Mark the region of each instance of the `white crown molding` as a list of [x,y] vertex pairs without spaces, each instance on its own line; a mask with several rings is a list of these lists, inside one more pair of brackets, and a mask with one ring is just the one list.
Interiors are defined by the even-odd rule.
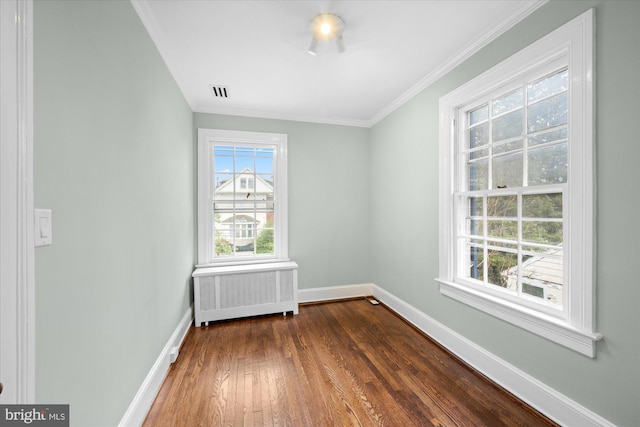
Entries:
[[142,425],[163,383],[170,366],[177,359],[179,350],[191,325],[193,317],[193,308],[191,306],[185,313],[150,370],[124,415],[117,427],[133,427]]
[[368,120],[349,119],[335,118],[324,118],[308,116],[303,116],[283,114],[253,110],[236,109],[226,108],[199,107],[192,110],[197,113],[201,113],[233,116],[257,118],[299,122],[325,124],[343,126],[370,128],[372,123]]
[[370,127],[376,124],[399,108],[469,58],[538,9],[550,0],[534,0],[532,1],[524,2],[519,9],[506,19],[494,26],[492,30],[465,48],[455,54],[447,61],[427,75],[371,118],[368,123]]

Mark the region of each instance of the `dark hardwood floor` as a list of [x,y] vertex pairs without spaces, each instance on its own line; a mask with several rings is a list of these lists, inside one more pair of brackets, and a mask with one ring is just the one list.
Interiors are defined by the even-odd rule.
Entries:
[[298,316],[277,315],[214,323],[204,327],[190,329],[178,359],[171,369],[144,423],[144,427],[179,426],[492,426],[554,426],[554,423],[475,372],[382,305],[376,307],[363,299],[301,306]]

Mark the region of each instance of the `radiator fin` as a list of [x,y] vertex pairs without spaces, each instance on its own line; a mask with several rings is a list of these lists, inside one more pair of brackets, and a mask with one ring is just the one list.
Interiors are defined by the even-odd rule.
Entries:
[[266,272],[242,274],[221,276],[220,279],[220,308],[227,308],[251,305],[272,303],[276,303],[276,271]]
[[216,308],[215,287],[214,283],[216,278],[213,275],[208,277],[204,277],[200,279],[200,302],[201,310],[211,310]]

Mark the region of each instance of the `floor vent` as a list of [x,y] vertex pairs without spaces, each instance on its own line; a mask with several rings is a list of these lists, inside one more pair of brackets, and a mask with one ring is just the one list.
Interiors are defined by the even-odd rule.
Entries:
[[221,98],[228,98],[228,92],[227,87],[223,86],[213,85],[209,86],[214,97]]

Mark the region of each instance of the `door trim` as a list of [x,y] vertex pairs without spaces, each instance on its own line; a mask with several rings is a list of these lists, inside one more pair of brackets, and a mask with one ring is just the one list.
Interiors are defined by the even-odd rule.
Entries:
[[0,335],[4,348],[15,349],[0,366],[10,379],[11,386],[4,380],[4,390],[0,398],[2,403],[35,403],[35,314],[33,220],[34,195],[33,162],[34,109],[33,96],[33,0],[14,0],[10,1],[0,1],[2,25],[2,32],[0,36],[0,52],[2,67],[0,71],[0,83],[3,95],[0,101],[0,162],[2,173],[0,180],[0,236],[0,290],[3,310]]

